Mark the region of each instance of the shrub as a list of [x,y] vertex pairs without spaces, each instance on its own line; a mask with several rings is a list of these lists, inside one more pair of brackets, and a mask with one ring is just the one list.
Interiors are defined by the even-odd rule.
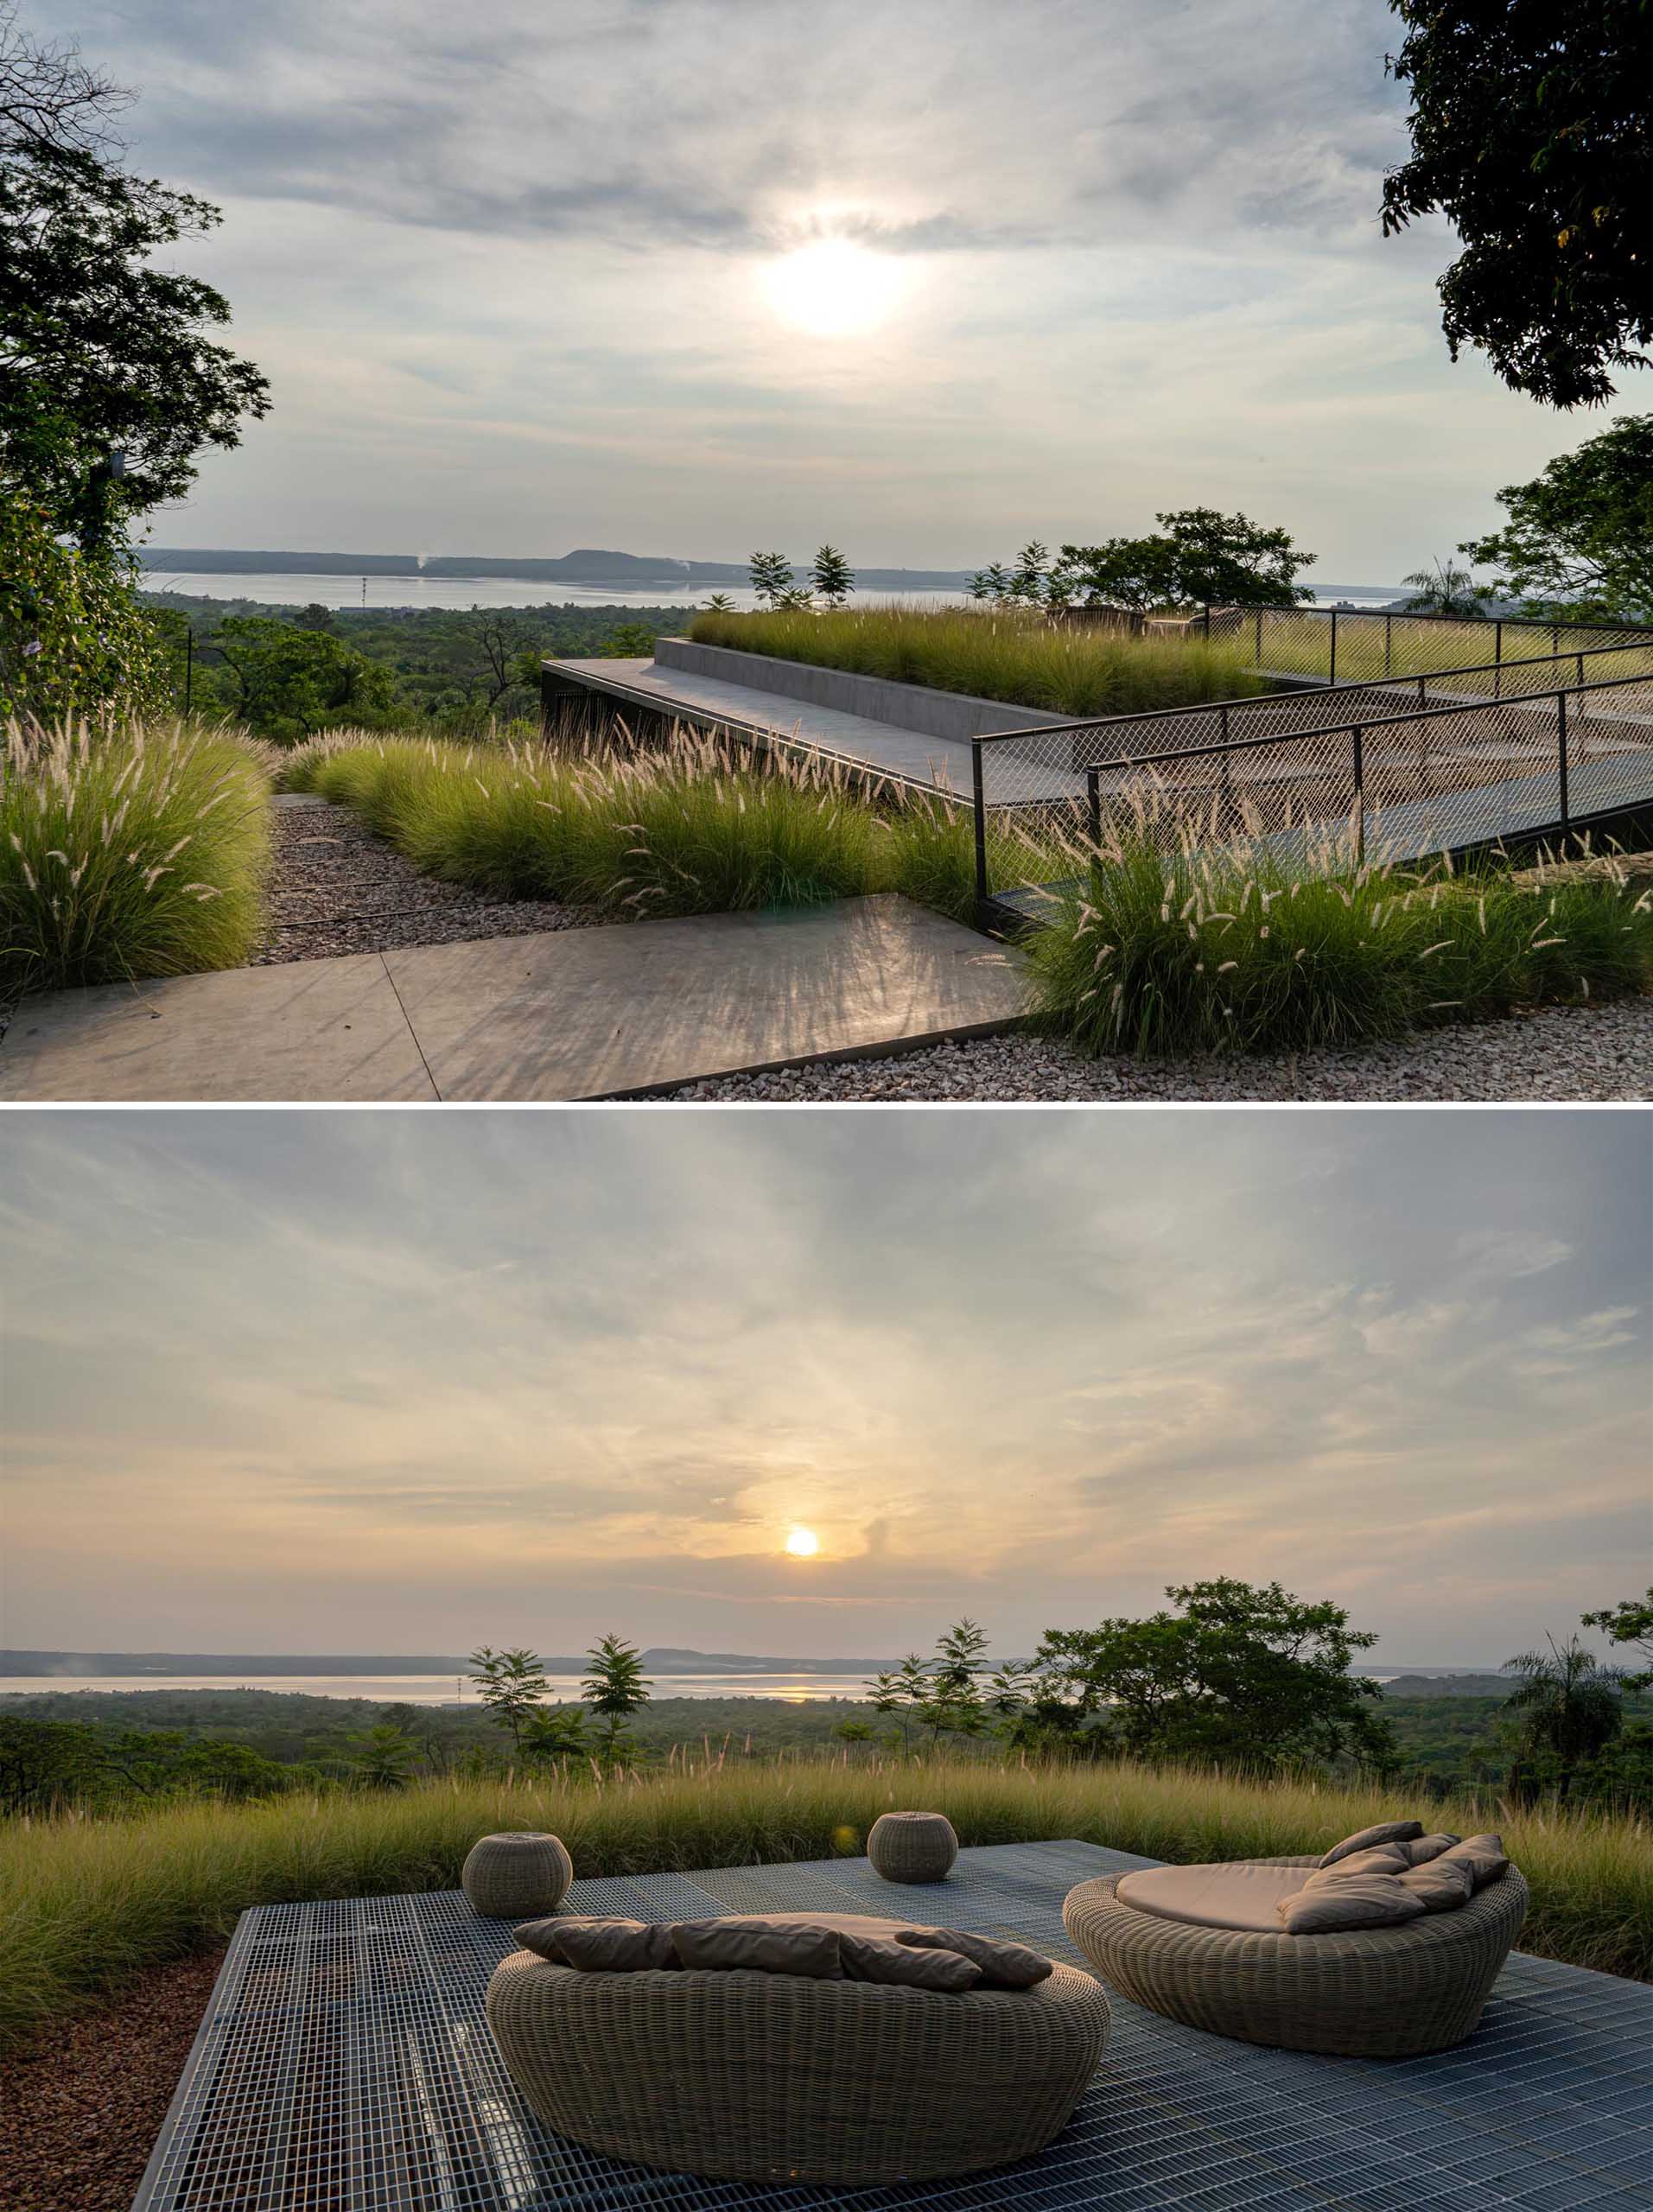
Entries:
[[126,720],[160,709],[168,690],[164,654],[156,626],[136,596],[134,563],[122,553],[86,554],[58,540],[48,513],[10,486],[0,485],[0,721],[13,718],[46,724],[80,718]]
[[48,988],[238,966],[248,958],[260,935],[270,843],[270,762],[258,748],[229,734],[173,723],[99,730],[79,722],[48,730],[11,723],[0,759],[0,988]]
[[1254,695],[1263,688],[1246,645],[1146,639],[1103,628],[1054,625],[1037,613],[925,609],[896,605],[850,610],[696,614],[689,632],[696,641],[995,699],[1065,715],[1121,713]]
[[1446,1020],[1491,1016],[1521,1004],[1604,998],[1653,985],[1653,901],[1621,881],[1519,883],[1504,870],[1402,872],[1380,864],[1350,869],[1331,849],[1292,869],[1262,849],[1198,848],[1186,833],[1169,858],[1144,828],[1072,858],[1069,883],[1052,893],[1052,916],[1029,942],[1036,1002],[1042,1020],[1089,1054],[1124,1048],[1142,1054],[1296,1051],[1368,1042]]
[[[453,1888],[469,1845],[487,1831],[525,1827],[553,1830],[568,1844],[579,1878],[860,1854],[874,1818],[913,1796],[950,1817],[965,1846],[1071,1837],[1180,1863],[1319,1851],[1361,1827],[1415,1809],[1396,1789],[1261,1781],[1131,1765],[999,1767],[944,1761],[855,1767],[813,1760],[596,1782],[421,1783],[401,1793],[342,1794],[236,1805],[190,1804],[120,1818],[12,1822],[0,1833],[0,2044],[23,2040],[35,2025],[153,1966],[221,1941],[244,1908],[273,1902]],[[1533,1889],[1524,1948],[1612,1973],[1653,1974],[1653,1857],[1644,1821],[1601,1812],[1535,1813],[1459,1798],[1429,1807],[1429,1821],[1465,1834],[1497,1827]]]
[[942,794],[931,799],[890,786],[877,804],[859,795],[842,772],[779,756],[760,756],[682,729],[655,751],[569,751],[512,741],[489,747],[339,736],[299,751],[284,780],[354,808],[423,870],[500,895],[564,899],[615,914],[661,916],[747,910],[899,890],[960,918],[974,910],[972,832],[968,814]]

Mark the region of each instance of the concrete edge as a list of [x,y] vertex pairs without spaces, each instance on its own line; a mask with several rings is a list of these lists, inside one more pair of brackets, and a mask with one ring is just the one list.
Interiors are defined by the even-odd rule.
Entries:
[[690,1085],[821,1065],[845,1065],[902,1057],[952,1041],[966,1041],[1017,1032],[1028,1027],[1036,1019],[1033,1009],[1023,1013],[982,1022],[957,1024],[907,1037],[728,1067],[711,1073],[676,1078],[644,1087],[589,1094],[579,1103],[614,1103],[633,1100],[664,1099]]

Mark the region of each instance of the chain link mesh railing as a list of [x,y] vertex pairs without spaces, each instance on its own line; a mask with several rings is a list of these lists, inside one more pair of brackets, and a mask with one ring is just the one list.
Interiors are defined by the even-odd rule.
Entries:
[[1279,607],[1257,609],[1211,607],[1199,617],[1193,632],[1241,645],[1258,669],[1275,675],[1307,677],[1324,682],[1355,682],[1472,669],[1616,646],[1653,645],[1653,631],[1635,626],[1535,622],[1520,619],[1478,619],[1335,607]]
[[[1041,887],[1071,880],[1095,848],[1145,839],[1168,853],[1181,846],[1267,843],[1279,855],[1330,867],[1380,857],[1402,861],[1502,838],[1567,830],[1573,823],[1653,799],[1653,655],[1642,645],[1584,658],[1582,683],[1569,664],[1542,663],[1549,680],[1541,689],[1534,665],[1504,670],[1521,689],[1454,699],[1428,677],[1399,684],[1358,685],[985,737],[974,743],[979,893],[1016,909],[1035,905]],[[1597,677],[1594,670],[1628,658],[1637,664],[1618,676]],[[1576,680],[1556,683],[1561,664]]]

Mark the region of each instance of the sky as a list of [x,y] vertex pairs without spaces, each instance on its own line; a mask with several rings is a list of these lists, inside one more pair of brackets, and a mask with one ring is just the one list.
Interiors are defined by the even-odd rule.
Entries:
[[[612,1630],[639,1643],[798,1657],[881,1657],[921,1648],[962,1613],[982,1622],[999,1656],[1026,1655],[1042,1630],[1152,1611],[1165,1587],[1225,1574],[1337,1601],[1396,1664],[1495,1664],[1649,1580],[1652,1159],[1636,1114],[1184,1111],[659,1113],[66,1112],[0,1122],[0,1278],[6,1308],[3,1645],[32,1649],[431,1653],[521,1643],[560,1655]],[[796,1527],[817,1535],[813,1559],[785,1551]]]
[[[1501,520],[1494,495],[1605,426],[1600,414],[1558,415],[1504,389],[1478,357],[1448,361],[1434,284],[1453,250],[1440,218],[1386,242],[1377,220],[1383,172],[1407,156],[1405,93],[1383,71],[1401,29],[1383,0],[920,0],[874,10],[856,0],[507,0],[467,10],[442,0],[22,0],[32,28],[77,38],[89,58],[142,95],[122,124],[135,163],[222,206],[224,226],[186,257],[232,299],[234,340],[271,377],[275,410],[236,453],[207,458],[190,501],[155,518],[157,545],[542,556],[587,544],[714,560],[836,543],[857,563],[974,569],[1036,537],[1052,543],[1152,530],[1157,511],[1211,505],[1289,529],[1329,582],[1391,582]],[[1648,404],[1645,372],[1629,374],[1620,411]]]

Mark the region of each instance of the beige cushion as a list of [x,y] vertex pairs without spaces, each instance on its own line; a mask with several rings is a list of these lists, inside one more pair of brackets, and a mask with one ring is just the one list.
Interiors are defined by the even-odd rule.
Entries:
[[1281,1901],[1277,1912],[1287,1933],[1294,1936],[1398,1925],[1421,1916],[1426,1909],[1423,1899],[1405,1888],[1394,1874],[1375,1873],[1351,1876],[1304,1890]]
[[1453,1845],[1435,1863],[1462,1863],[1470,1866],[1474,1888],[1478,1891],[1502,1875],[1510,1863],[1504,1852],[1500,1836],[1493,1834],[1482,1834]]
[[1306,1871],[1300,1866],[1280,1866],[1243,1861],[1223,1864],[1138,1870],[1121,1878],[1116,1892],[1121,1902],[1158,1916],[1194,1925],[1280,1934],[1280,1900],[1302,1890]]
[[886,1937],[869,1937],[838,1930],[837,1936],[843,1971],[850,1980],[948,1991],[963,1991],[983,1981],[982,1967],[953,1950],[915,1948]]
[[818,1978],[842,1978],[840,1931],[818,1922],[780,1922],[770,1916],[731,1916],[674,1923],[670,1931],[680,1962],[685,1968],[721,1970],[740,1969]]
[[620,1918],[555,1916],[521,1924],[513,1931],[520,1945],[551,1962],[585,1971],[628,1971],[677,1967],[679,1963],[669,1926]]
[[1358,1875],[1377,1874],[1399,1875],[1410,1866],[1405,1845],[1394,1844],[1370,1848],[1354,1853],[1327,1866],[1319,1867],[1308,1874],[1301,1886],[1312,1888]]
[[1472,1870],[1465,1861],[1446,1861],[1439,1857],[1433,1861],[1410,1868],[1397,1878],[1402,1887],[1422,1899],[1427,1911],[1453,1910],[1468,1901],[1474,1887]]
[[1369,1848],[1387,1844],[1408,1842],[1423,1835],[1422,1822],[1414,1820],[1376,1824],[1347,1837],[1324,1853],[1319,1862],[1321,1868],[1332,1866],[1345,1858]]
[[894,1940],[902,1947],[956,1954],[976,1965],[986,1986],[1026,1990],[1049,1978],[1053,1970],[1052,1961],[1027,1946],[971,1932],[944,1929],[904,1928]]
[[1410,1842],[1396,1847],[1406,1852],[1410,1865],[1415,1867],[1432,1861],[1461,1840],[1457,1835],[1443,1832],[1425,1835]]

